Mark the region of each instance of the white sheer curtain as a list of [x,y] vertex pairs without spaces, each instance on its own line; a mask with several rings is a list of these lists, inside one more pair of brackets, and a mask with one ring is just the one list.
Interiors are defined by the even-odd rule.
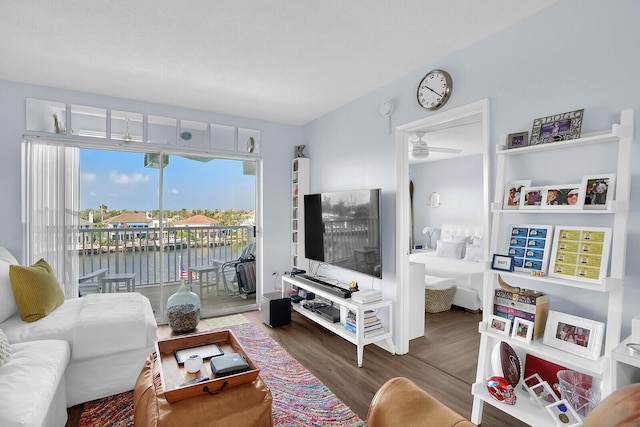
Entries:
[[79,264],[76,245],[78,241],[79,230],[79,148],[66,146],[60,141],[39,140],[24,140],[22,150],[22,169],[23,221],[25,228],[26,261],[31,264],[43,257],[51,265],[67,299],[78,297],[78,278]]

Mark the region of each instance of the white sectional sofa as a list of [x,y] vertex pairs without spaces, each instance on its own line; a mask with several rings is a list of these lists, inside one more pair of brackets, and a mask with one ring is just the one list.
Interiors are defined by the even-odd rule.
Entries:
[[137,378],[147,358],[154,349],[157,326],[149,300],[138,293],[100,294],[90,294],[84,297],[67,300],[45,317],[33,322],[24,322],[16,306],[13,313],[7,297],[7,285],[12,293],[11,283],[8,274],[8,265],[17,263],[5,249],[0,247],[0,327],[11,345],[13,355],[0,369],[0,426],[64,426],[67,417],[66,408],[81,403],[133,389]]

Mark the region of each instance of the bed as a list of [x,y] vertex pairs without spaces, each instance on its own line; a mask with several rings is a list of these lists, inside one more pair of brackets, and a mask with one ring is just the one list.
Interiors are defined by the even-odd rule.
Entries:
[[455,281],[456,290],[452,303],[469,310],[476,311],[482,309],[482,295],[484,264],[484,234],[482,226],[470,225],[443,224],[435,250],[428,250],[410,254],[409,261],[424,264],[426,276],[448,278]]

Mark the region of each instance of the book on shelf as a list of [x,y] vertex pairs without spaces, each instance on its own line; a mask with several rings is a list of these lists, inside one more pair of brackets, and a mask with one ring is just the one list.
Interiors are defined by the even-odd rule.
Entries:
[[362,304],[366,304],[368,303],[380,301],[382,298],[381,291],[373,289],[367,289],[369,290],[356,291],[351,294],[351,299],[355,302]]

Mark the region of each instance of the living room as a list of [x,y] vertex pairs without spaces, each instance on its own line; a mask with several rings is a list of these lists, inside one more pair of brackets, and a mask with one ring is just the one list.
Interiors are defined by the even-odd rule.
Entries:
[[[317,192],[359,188],[382,188],[382,280],[375,281],[336,270],[327,273],[347,283],[355,279],[365,288],[374,287],[396,301],[403,283],[397,279],[400,267],[396,261],[399,250],[397,227],[397,149],[394,134],[389,128],[413,122],[433,113],[426,112],[415,101],[416,85],[430,69],[446,69],[454,79],[453,93],[443,111],[489,99],[489,189],[496,182],[494,145],[503,144],[502,135],[530,129],[534,118],[584,108],[583,132],[598,131],[616,123],[621,109],[638,110],[637,81],[640,65],[632,43],[640,34],[636,24],[639,12],[636,1],[628,0],[611,4],[594,0],[556,2],[518,23],[404,74],[309,122],[291,124],[245,117],[223,111],[209,112],[204,108],[186,108],[173,105],[170,100],[149,102],[48,85],[45,65],[36,85],[0,74],[0,133],[3,155],[0,159],[0,169],[5,205],[0,226],[1,244],[23,261],[24,243],[22,224],[21,143],[26,132],[25,98],[33,98],[167,116],[261,130],[262,210],[260,245],[260,279],[264,293],[274,291],[272,272],[289,271],[289,223],[284,219],[289,216],[290,163],[295,145],[306,144],[305,154],[311,159],[310,190]],[[631,334],[631,319],[638,314],[640,268],[634,257],[640,244],[637,198],[640,194],[636,171],[632,170],[624,295],[621,337]],[[544,156],[541,166],[558,171],[569,180],[577,174],[575,165],[598,161],[578,155],[569,162],[551,155]],[[604,307],[590,306],[590,300],[575,299],[567,290],[558,303],[578,307],[578,314],[597,319],[604,317]],[[380,116],[378,106],[389,99],[395,107],[389,118]],[[398,315],[395,335],[401,339],[406,322]],[[408,340],[396,342],[398,353],[408,352]],[[636,165],[640,155],[635,145],[632,150],[632,165]],[[425,36],[425,49],[430,49],[429,37]],[[402,313],[403,306],[398,305],[394,312]],[[43,57],[43,62],[52,63],[53,59]]]

